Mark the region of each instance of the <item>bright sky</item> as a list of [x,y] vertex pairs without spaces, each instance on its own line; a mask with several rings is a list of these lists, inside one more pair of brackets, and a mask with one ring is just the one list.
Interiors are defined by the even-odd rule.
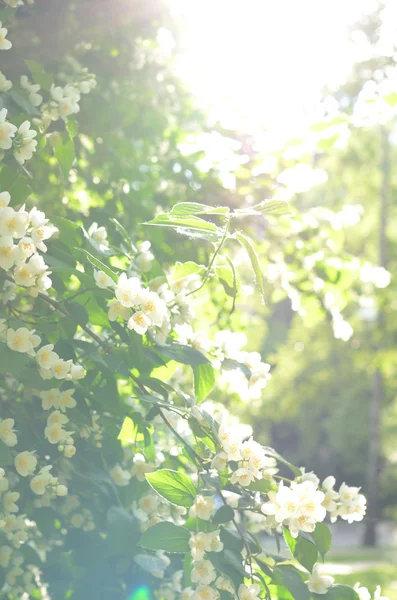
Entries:
[[210,108],[215,118],[221,118],[226,126],[239,124],[247,132],[256,131],[258,124],[266,125],[277,139],[287,139],[297,135],[304,124],[322,116],[319,112],[320,93],[325,84],[334,86],[342,82],[363,50],[346,41],[347,26],[376,4],[373,0],[168,0],[177,17],[181,18],[183,52],[178,64],[179,71],[188,82],[201,103]]

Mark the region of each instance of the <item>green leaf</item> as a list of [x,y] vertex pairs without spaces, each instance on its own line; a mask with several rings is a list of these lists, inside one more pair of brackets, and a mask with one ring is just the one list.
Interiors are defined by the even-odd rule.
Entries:
[[12,465],[13,463],[9,448],[8,447],[1,439],[0,441],[0,467],[6,467]]
[[91,253],[84,249],[79,249],[80,253],[85,256],[86,259],[97,269],[101,270],[109,276],[113,281],[117,283],[118,277],[116,273],[109,267],[100,260],[91,254]]
[[330,550],[332,542],[332,535],[330,530],[325,524],[321,523],[317,523],[315,530],[311,534],[312,539],[317,547],[320,554],[324,559],[326,553]]
[[190,534],[188,530],[182,527],[177,526],[170,522],[162,522],[152,526],[143,533],[138,544],[146,549],[161,550],[169,552],[182,553],[189,552],[190,550],[189,544]]
[[125,417],[119,434],[117,438],[122,441],[128,443],[135,443],[137,438],[137,426],[129,416]]
[[320,594],[313,594],[313,598],[327,600],[360,600],[357,592],[353,588],[343,585],[335,585],[328,590],[326,594],[318,595]]
[[6,190],[11,194],[11,205],[13,206],[23,204],[28,196],[32,193],[32,189],[28,184],[25,176],[18,168],[18,170],[8,165],[4,165],[1,171],[1,189]]
[[35,61],[31,60],[25,60],[25,63],[31,73],[34,83],[38,84],[45,90],[49,90],[53,82],[53,78],[52,75],[46,72],[41,64]]
[[85,326],[89,320],[89,316],[85,308],[80,303],[74,302],[76,303],[65,303],[65,308],[70,314],[75,322],[81,326]]
[[192,261],[189,261],[184,263],[177,262],[173,271],[172,278],[173,281],[177,281],[186,277],[190,275],[198,273],[204,270],[204,266],[196,263]]
[[281,578],[284,585],[289,591],[294,599],[295,600],[310,600],[310,594],[307,586],[302,579],[297,569],[291,566],[277,566],[274,570]]
[[250,369],[243,363],[237,361],[233,359],[225,358],[222,363],[222,368],[229,370],[240,369],[244,374],[248,380],[250,379],[252,374]]
[[213,207],[198,203],[188,202],[182,202],[173,206],[170,213],[171,215],[180,216],[192,215],[203,214],[209,214],[226,215],[230,212],[228,207]]
[[146,225],[157,226],[164,226],[176,228],[181,228],[196,231],[194,230],[205,232],[219,233],[218,227],[214,224],[194,216],[188,217],[183,217],[173,216],[169,214],[160,214],[150,221],[144,224]]
[[78,122],[75,120],[69,117],[66,123],[66,128],[69,134],[70,138],[72,138],[72,139],[77,135],[78,131]]
[[318,553],[316,546],[311,541],[299,535],[298,538],[294,538],[291,534],[288,528],[284,527],[284,537],[286,542],[290,549],[292,554],[296,560],[310,572],[311,572],[314,565],[317,561]]
[[203,363],[193,367],[194,379],[194,388],[196,397],[199,402],[203,401],[211,392],[215,384],[215,376],[213,366],[209,363]]
[[192,557],[190,553],[187,553],[184,558],[183,566],[184,576],[184,587],[190,587],[192,584],[191,578],[191,574],[193,566],[193,562]]
[[172,343],[172,344],[157,346],[157,349],[160,354],[165,357],[183,364],[187,364],[193,366],[204,364],[209,364],[208,359],[199,351],[192,347],[176,343]]
[[235,273],[233,269],[228,266],[217,266],[215,269],[216,274],[226,293],[229,297],[236,298],[237,291],[237,287]]
[[252,265],[254,272],[256,280],[262,299],[265,300],[265,292],[263,278],[260,267],[258,255],[248,239],[244,235],[240,233],[236,233],[236,238],[242,246],[246,251],[248,255]]
[[221,527],[220,534],[220,538],[224,545],[224,547],[229,549],[238,554],[243,550],[244,544],[242,540],[239,535],[235,532],[227,528]]
[[189,476],[181,472],[166,469],[162,469],[152,473],[145,474],[146,479],[151,487],[161,496],[173,504],[189,508],[193,505],[193,502],[197,494],[196,490]]
[[35,116],[40,116],[40,112],[36,109],[26,97],[16,90],[12,89],[9,93],[10,96],[16,105],[25,113],[30,117]]
[[258,491],[262,493],[267,493],[270,491],[277,491],[277,485],[266,479],[262,478],[261,480],[256,480],[251,483],[248,487],[247,489],[251,490],[252,491]]
[[162,556],[157,556],[149,554],[139,554],[134,557],[134,562],[140,567],[146,571],[150,573],[154,573],[163,571],[169,564],[168,560]]
[[82,241],[82,231],[81,226],[77,223],[71,221],[62,217],[51,217],[51,223],[59,229],[61,239],[67,240],[70,245],[76,246],[80,246]]
[[266,200],[252,207],[252,210],[259,212],[263,214],[276,215],[281,215],[292,214],[289,206],[288,202],[281,200]]
[[221,507],[220,507],[215,514],[212,519],[212,523],[215,524],[220,524],[229,522],[229,521],[233,520],[234,516],[234,511],[231,506],[225,505]]
[[67,135],[62,135],[58,134],[51,137],[51,140],[55,155],[58,161],[64,180],[67,181],[69,176],[70,169],[72,168],[73,162],[75,158],[75,152],[73,140]]

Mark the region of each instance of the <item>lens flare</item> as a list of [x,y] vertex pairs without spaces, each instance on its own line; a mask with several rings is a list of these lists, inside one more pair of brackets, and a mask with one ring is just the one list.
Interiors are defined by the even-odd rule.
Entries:
[[144,585],[141,585],[130,594],[126,600],[152,600],[152,596],[151,591],[148,586]]

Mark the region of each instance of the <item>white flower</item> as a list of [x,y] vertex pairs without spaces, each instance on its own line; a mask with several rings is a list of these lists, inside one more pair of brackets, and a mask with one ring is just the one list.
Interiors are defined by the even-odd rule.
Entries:
[[57,399],[57,407],[58,407],[60,411],[65,412],[67,407],[68,408],[74,408],[76,405],[76,401],[73,397],[74,391],[76,391],[72,388],[60,392]]
[[94,268],[94,276],[96,284],[99,288],[104,289],[108,288],[109,287],[114,287],[114,283],[111,277],[107,275],[107,274],[100,270],[95,270]]
[[233,461],[239,461],[241,458],[240,449],[241,451],[242,441],[243,437],[241,429],[237,427],[230,427],[222,422],[220,425],[218,434],[224,450],[228,456],[228,460]]
[[333,476],[329,476],[323,481],[322,485],[322,489],[324,493],[324,500],[322,504],[327,511],[334,514],[337,508],[337,501],[339,498],[339,494],[333,489],[335,485],[336,481]]
[[144,456],[140,453],[136,453],[133,459],[134,464],[131,470],[131,474],[136,477],[140,481],[145,481],[145,473],[153,472],[154,466],[152,463],[147,463]]
[[51,344],[46,345],[41,347],[36,353],[35,358],[39,366],[44,369],[50,369],[59,358],[57,353],[53,351],[55,345]]
[[50,484],[53,479],[53,477],[50,472],[51,468],[51,464],[41,468],[39,472],[30,482],[30,487],[34,494],[39,495],[43,495],[46,491],[47,486]]
[[32,349],[31,336],[31,332],[25,327],[21,327],[16,330],[9,328],[7,331],[7,345],[11,350],[23,353],[29,353]]
[[139,254],[135,260],[135,263],[138,270],[144,273],[148,272],[151,268],[151,264],[154,259],[154,255],[150,251],[151,243],[148,241],[144,241],[138,245]]
[[22,238],[21,239],[18,244],[18,248],[20,259],[24,261],[32,256],[36,249],[33,241],[30,237],[26,236]]
[[241,584],[239,587],[238,592],[238,596],[239,600],[259,600],[260,586],[257,584],[252,584],[249,586],[244,585],[246,584]]
[[58,444],[64,441],[67,436],[67,432],[63,428],[61,423],[57,422],[47,425],[44,431],[45,438],[52,444]]
[[49,239],[57,229],[52,226],[46,225],[38,225],[33,228],[31,232],[31,236],[33,241],[38,249],[43,252],[47,252],[47,247],[44,243],[44,240]]
[[3,568],[7,568],[8,565],[12,554],[13,553],[13,549],[9,546],[1,546],[0,549],[0,566]]
[[65,485],[61,484],[58,484],[56,488],[56,494],[58,497],[62,497],[67,495],[68,493],[68,489]]
[[255,475],[252,470],[246,467],[242,467],[233,472],[230,480],[232,484],[238,483],[243,486],[249,486],[255,478]]
[[64,379],[67,375],[69,372],[72,365],[72,360],[68,360],[66,361],[60,358],[57,359],[59,360],[57,360],[52,364],[51,371],[53,375],[56,379]]
[[326,511],[322,504],[324,500],[325,496],[323,492],[317,490],[315,485],[310,481],[308,480],[298,484],[291,483],[291,487],[295,489],[300,501],[300,511],[301,515],[305,516],[314,521],[319,522],[323,521],[326,515]]
[[359,600],[371,600],[371,595],[369,591],[366,587],[361,587],[359,582],[358,582],[354,585],[353,589],[357,592]]
[[14,429],[13,430],[14,424],[14,419],[10,418],[5,418],[7,419],[0,420],[0,438],[7,446],[12,447],[17,444],[17,438]]
[[216,507],[215,499],[211,496],[206,496],[198,495],[195,499],[193,504],[189,512],[189,516],[193,518],[199,518],[203,520],[209,520],[215,511]]
[[355,521],[361,521],[366,513],[366,498],[360,493],[360,488],[349,486],[343,483],[339,489],[339,494],[341,503],[337,510],[337,514],[343,519],[351,523]]
[[4,269],[4,270],[8,270],[12,268],[17,259],[17,247],[18,246],[14,245],[12,236],[4,236],[0,238],[0,267]]
[[75,380],[81,379],[85,377],[86,373],[86,372],[83,366],[81,365],[76,364],[72,364],[68,378],[70,377],[70,379]]
[[147,494],[143,496],[142,496],[139,501],[139,507],[144,513],[149,514],[153,512],[157,509],[158,501],[157,497],[153,494]]
[[228,458],[226,453],[224,452],[220,452],[214,456],[211,463],[211,468],[221,471],[226,469],[228,464]]
[[308,588],[310,592],[320,594],[326,594],[328,590],[334,582],[334,578],[330,576],[323,575],[321,571],[321,567],[317,562],[313,567],[312,572],[307,582]]
[[131,477],[131,474],[127,471],[122,469],[122,467],[118,464],[116,464],[110,471],[110,475],[112,479],[117,486],[124,486],[128,485]]
[[38,133],[34,130],[30,129],[30,121],[26,120],[20,126],[17,133],[13,146],[14,150],[14,156],[18,163],[22,165],[28,160],[32,158],[34,152],[36,151],[37,141],[33,139]]
[[68,417],[60,412],[60,411],[56,410],[49,414],[47,421],[47,424],[59,423],[63,425],[68,423],[69,421]]
[[16,266],[14,273],[14,280],[16,284],[22,286],[26,287],[30,287],[34,286],[35,282],[35,274],[31,272],[30,263],[21,263]]
[[223,550],[223,544],[220,540],[220,530],[216,530],[206,534],[206,551],[209,552],[219,552]]
[[119,278],[115,290],[115,295],[118,301],[125,307],[130,307],[141,304],[142,301],[145,295],[145,290],[141,286],[140,280],[136,277],[127,278],[127,274],[122,273]]
[[147,292],[141,302],[141,307],[143,311],[147,316],[150,320],[153,325],[161,326],[167,314],[167,306],[165,302],[159,296],[156,292]]
[[5,493],[3,499],[3,504],[5,512],[9,513],[13,513],[18,512],[18,507],[16,503],[21,495],[17,492],[13,492],[9,491],[9,492]]
[[[0,234],[6,236],[11,236],[15,238],[21,238],[25,236],[28,225],[29,218],[28,213],[23,210],[17,212],[11,207],[7,206],[1,210],[0,227]],[[1,143],[1,136],[0,138],[0,145]],[[0,137],[1,135],[1,129],[0,131]]]
[[2,208],[4,208],[9,205],[11,198],[11,197],[8,191],[4,191],[0,193],[0,212]]
[[88,233],[94,240],[100,244],[108,246],[107,237],[107,232],[106,228],[102,226],[98,228],[98,225],[95,221],[94,224],[93,222],[88,230]]
[[190,597],[190,600],[219,600],[219,593],[215,589],[210,586],[206,585],[199,585]]
[[43,97],[38,93],[40,90],[40,84],[33,84],[24,74],[20,78],[20,83],[22,88],[26,90],[29,94],[29,100],[33,106],[38,106],[42,103]]
[[6,77],[1,71],[0,74],[0,91],[5,92],[12,88],[12,83],[9,79],[8,81]]
[[32,475],[36,468],[37,464],[37,459],[33,452],[25,451],[18,453],[14,460],[14,465],[19,475],[24,477]]
[[205,532],[200,532],[191,536],[189,540],[189,544],[191,551],[192,558],[194,561],[203,559],[205,552],[207,544],[207,538]]
[[128,328],[135,331],[140,335],[145,334],[147,330],[151,323],[150,319],[146,315],[143,311],[138,311],[132,315],[128,321]]
[[216,580],[215,582],[215,586],[219,589],[223,591],[226,591],[232,594],[234,594],[234,589],[229,579],[223,576],[219,576]]
[[124,320],[128,320],[130,316],[130,310],[121,304],[116,298],[108,302],[109,309],[108,314],[109,321],[113,321],[120,317]]
[[[20,6],[23,6],[24,4],[23,0],[3,0],[5,4],[14,8],[16,8]],[[33,3],[33,0],[27,0],[28,3]]]
[[0,20],[0,50],[7,50],[11,48],[12,47],[12,43],[8,40],[6,38],[8,31],[6,28],[2,27],[2,23]]
[[191,579],[193,583],[198,583],[206,585],[211,583],[216,577],[216,572],[212,563],[208,560],[203,559],[198,561],[194,563],[193,568],[191,572]]
[[[60,394],[60,390],[57,388],[52,388],[52,389],[41,392],[42,406],[43,410],[48,410],[51,408],[58,408],[58,401]],[[50,378],[52,378],[52,374],[50,372]]]
[[389,598],[384,596],[381,596],[381,587],[378,585],[376,588],[374,595],[374,600],[389,600]]

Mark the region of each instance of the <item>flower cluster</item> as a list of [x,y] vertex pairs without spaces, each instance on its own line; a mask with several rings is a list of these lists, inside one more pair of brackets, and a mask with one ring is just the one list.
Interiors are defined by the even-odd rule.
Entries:
[[282,524],[288,526],[294,538],[300,531],[313,532],[317,522],[322,522],[325,518],[327,511],[332,522],[340,517],[350,523],[363,520],[366,510],[366,498],[359,492],[360,488],[347,486],[344,482],[340,487],[338,492],[334,491],[335,478],[331,476],[325,479],[320,490],[318,478],[313,474],[304,474],[299,481],[293,481],[290,486],[285,486],[281,481],[277,492],[268,491],[269,501],[262,506],[262,512],[274,519],[275,524]]
[[326,514],[326,510],[322,503],[325,496],[323,492],[319,491],[312,481],[305,481],[298,483],[293,481],[290,486],[285,486],[281,481],[277,492],[268,491],[269,501],[261,506],[263,514],[274,516],[275,523],[288,526],[292,536],[297,537],[300,531],[307,532],[313,532],[318,522],[322,522],[325,518]]
[[[354,586],[354,589],[358,595],[359,600],[371,600],[371,595],[369,591],[366,587],[363,586],[362,587],[358,581]],[[381,595],[381,587],[377,586],[374,593],[373,600],[389,600],[389,598]]]
[[223,370],[222,373],[221,383],[229,389],[236,391],[245,400],[256,400],[260,398],[263,390],[266,386],[271,377],[270,372],[270,365],[262,361],[261,356],[258,352],[248,352],[242,349],[248,341],[244,333],[234,333],[227,330],[217,331],[215,335],[216,357],[221,362],[226,359],[231,359],[240,363],[249,369],[250,374],[248,379],[242,370]]
[[234,484],[238,483],[244,487],[248,486],[255,480],[265,479],[272,480],[273,476],[278,472],[276,460],[266,454],[262,446],[251,438],[245,441],[244,429],[240,427],[221,423],[218,432],[219,437],[223,450],[219,453],[215,455],[212,461],[212,467],[220,471],[227,469],[230,462],[237,463],[237,469],[232,470],[230,481]]
[[34,207],[30,212],[26,211],[24,205],[17,211],[9,205],[11,198],[7,191],[0,193],[0,267],[6,271],[11,271],[16,284],[29,288],[30,295],[37,296],[39,292],[46,294],[52,284],[48,268],[39,252],[47,252],[45,241],[51,237],[57,230],[51,225],[43,212]]
[[12,43],[7,39],[6,38],[8,32],[7,28],[2,27],[2,23],[0,20],[0,50],[7,50],[11,48],[12,47]]
[[41,89],[41,86],[30,81],[26,75],[22,75],[20,78],[20,82],[22,89],[28,93],[29,100],[32,105],[36,107],[42,103],[43,99],[42,95],[38,93]]
[[0,141],[1,159],[4,155],[4,150],[8,150],[12,148],[14,156],[18,163],[22,165],[32,158],[33,154],[36,150],[37,140],[33,139],[37,136],[37,131],[30,129],[30,121],[26,120],[18,127],[7,121],[7,109],[4,108],[0,110]]
[[[85,369],[80,365],[74,363],[72,359],[66,360],[62,359],[54,350],[54,346],[50,344],[43,345],[36,351],[37,346],[41,343],[41,338],[32,330],[25,327],[20,327],[16,330],[7,327],[5,319],[0,319],[0,340],[4,340],[10,350],[21,353],[25,353],[35,358],[38,366],[40,374],[43,379],[54,379],[76,380],[85,377]],[[64,391],[56,400],[58,401],[60,410],[64,411],[66,407],[72,408],[75,404],[71,397],[73,392],[69,391]],[[50,398],[54,394],[54,390],[49,390],[46,403],[51,403],[52,406],[56,406]]]
[[96,85],[96,80],[94,75],[87,72],[87,70],[83,70],[83,78],[79,81],[69,83],[62,87],[53,84],[50,89],[50,97],[49,101],[42,105],[41,110],[42,112],[41,125],[47,125],[52,121],[56,121],[60,119],[67,121],[69,117],[77,114],[80,110],[80,106],[81,94],[88,94]]

